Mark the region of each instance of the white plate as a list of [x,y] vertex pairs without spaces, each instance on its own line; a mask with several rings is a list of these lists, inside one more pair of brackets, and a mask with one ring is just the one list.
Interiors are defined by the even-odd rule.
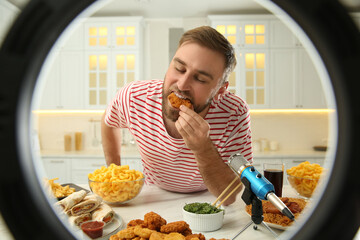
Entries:
[[[286,230],[288,227],[289,226],[284,226],[272,223],[266,222],[264,221],[268,226],[276,229],[282,230]],[[245,211],[246,214],[250,217],[252,216],[247,212]]]
[[[117,232],[124,228],[125,224],[122,218],[117,214],[115,214],[114,219],[109,223],[104,226],[103,232],[103,236],[99,238],[96,238],[96,240],[107,240],[113,235]],[[83,237],[83,239],[91,239],[87,237]],[[81,231],[81,229],[80,229],[77,231]],[[84,233],[81,234],[85,235]]]

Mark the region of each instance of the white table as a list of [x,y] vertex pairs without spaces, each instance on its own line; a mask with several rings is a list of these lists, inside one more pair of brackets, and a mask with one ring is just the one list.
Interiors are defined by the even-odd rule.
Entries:
[[[212,203],[216,198],[207,191],[185,194],[166,191],[154,186],[145,185],[141,193],[132,201],[123,205],[112,206],[115,212],[124,220],[125,224],[134,219],[143,219],[145,214],[152,211],[160,215],[169,222],[183,220],[182,213],[182,208],[186,203],[199,202],[208,202]],[[201,232],[205,235],[206,239],[214,238],[218,239],[225,238],[232,239],[246,224],[250,222],[250,218],[244,210],[245,204],[241,198],[241,194],[239,194],[237,200],[234,204],[225,207],[224,226],[220,229],[213,232]],[[257,230],[252,229],[253,224],[237,237],[236,240],[247,239],[245,240],[262,239],[275,239],[271,233],[261,225]],[[0,239],[5,240],[14,240],[4,223],[0,221]],[[295,192],[287,185],[285,185],[283,190],[284,196],[295,196]],[[278,235],[284,231],[273,229]],[[81,186],[88,189],[88,185],[79,185]]]
[[[160,215],[169,222],[183,220],[182,213],[182,208],[186,203],[199,202],[214,202],[216,198],[207,191],[185,194],[166,191],[154,186],[144,186],[142,192],[132,201],[126,204],[117,206],[115,205],[112,206],[115,212],[121,216],[126,223],[134,219],[143,219],[145,214],[152,211]],[[250,217],[244,212],[245,204],[241,198],[241,194],[239,194],[235,203],[225,207],[224,226],[220,229],[213,232],[201,232],[205,235],[206,239],[214,238],[218,239],[225,238],[232,239],[245,225],[251,221]],[[264,227],[261,224],[258,229],[254,230],[252,225],[237,237],[236,240],[245,239],[249,240],[256,239],[275,239],[273,235]],[[288,196],[295,196],[295,192],[290,187],[285,185],[283,191]],[[278,234],[284,233],[281,230],[273,229]]]

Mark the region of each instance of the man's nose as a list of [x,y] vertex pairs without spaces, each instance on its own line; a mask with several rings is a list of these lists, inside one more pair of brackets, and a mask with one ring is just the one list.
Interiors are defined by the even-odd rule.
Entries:
[[179,78],[179,79],[177,83],[178,87],[179,90],[182,91],[186,91],[190,89],[191,85],[191,81],[192,77],[191,74],[185,74],[183,75]]

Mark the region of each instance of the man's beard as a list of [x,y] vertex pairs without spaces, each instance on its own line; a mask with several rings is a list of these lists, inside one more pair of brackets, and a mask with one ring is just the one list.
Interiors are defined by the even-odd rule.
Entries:
[[[179,114],[180,110],[178,109],[171,108],[168,104],[168,96],[169,96],[171,92],[165,95],[164,91],[164,87],[163,86],[162,93],[162,113],[163,117],[168,119],[174,122],[176,122],[179,117]],[[209,106],[213,99],[213,95],[211,98],[209,98],[207,102],[203,105],[194,105],[192,102],[194,110],[194,111],[199,114],[200,113]]]

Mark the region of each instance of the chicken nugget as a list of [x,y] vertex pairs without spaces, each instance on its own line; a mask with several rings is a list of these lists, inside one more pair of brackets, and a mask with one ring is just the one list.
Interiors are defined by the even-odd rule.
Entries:
[[152,230],[160,231],[161,226],[165,225],[167,223],[165,219],[163,219],[159,214],[152,212],[150,212],[144,215],[144,223],[146,227]]
[[167,234],[154,231],[150,236],[149,240],[164,240],[164,239]]
[[219,239],[211,238],[208,240],[231,240],[229,239],[223,238]]
[[203,234],[199,233],[200,234],[190,234],[185,237],[186,240],[195,240],[193,239],[200,240],[206,240],[205,236]]
[[147,227],[146,226],[143,220],[139,219],[135,219],[130,221],[129,221],[127,225],[127,227],[131,227],[139,225],[143,227]]
[[192,234],[192,230],[189,228],[184,231],[180,233],[185,236],[185,237]]
[[164,239],[165,240],[185,240],[185,236],[184,236],[181,234],[176,232],[172,232],[168,234],[167,234]]
[[179,108],[182,105],[184,105],[188,107],[188,108],[192,108],[192,105],[190,100],[188,99],[179,98],[178,95],[177,97],[173,91],[168,97],[168,99],[173,107],[175,108]]
[[172,222],[162,226],[160,229],[160,232],[167,233],[177,232],[178,233],[183,233],[187,235],[192,234],[192,232],[188,224],[184,221],[175,221],[177,222]]
[[120,238],[115,234],[113,235],[111,235],[109,239],[110,240],[120,240]]
[[116,235],[121,239],[128,238],[126,239],[131,239],[136,237],[135,233],[134,232],[134,227],[130,227],[119,231]]
[[147,228],[143,228],[139,225],[138,225],[134,227],[134,231],[135,235],[139,236],[139,237],[147,239],[151,237],[150,236],[153,232],[157,232],[154,230],[152,230]]

